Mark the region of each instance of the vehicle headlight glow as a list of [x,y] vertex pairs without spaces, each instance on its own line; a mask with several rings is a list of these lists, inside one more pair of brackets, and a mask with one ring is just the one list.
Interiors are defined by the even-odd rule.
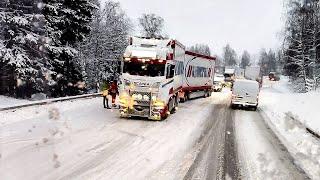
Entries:
[[163,108],[165,105],[164,101],[160,100],[155,100],[157,101],[154,101],[153,105],[157,107],[159,107]]
[[149,101],[150,100],[149,96],[145,95],[144,94],[143,98],[145,101]]
[[133,94],[132,97],[133,100],[136,100],[137,99],[137,95],[135,94]]
[[156,96],[152,96],[152,101],[156,101],[157,99],[157,97]]
[[142,100],[143,98],[144,97],[140,94],[137,95],[137,100]]

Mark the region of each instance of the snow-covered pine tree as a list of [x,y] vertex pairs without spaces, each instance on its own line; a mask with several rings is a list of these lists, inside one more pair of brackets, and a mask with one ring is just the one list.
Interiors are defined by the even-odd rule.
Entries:
[[259,60],[259,64],[261,73],[261,75],[265,76],[269,74],[268,62],[269,61],[268,54],[264,48],[260,50]]
[[83,78],[81,70],[81,65],[75,57],[78,53],[75,48],[77,44],[85,39],[86,35],[90,33],[90,24],[95,6],[90,0],[44,0],[44,14],[46,21],[46,31],[47,35],[50,39],[50,43],[47,47],[52,65],[55,72],[53,78],[55,81],[51,88],[52,96],[58,97],[59,96],[74,95],[82,93],[84,89],[83,84]]
[[91,24],[92,30],[86,41],[81,44],[80,51],[81,53],[79,58],[83,59],[85,65],[85,69],[87,77],[87,83],[92,89],[96,88],[96,84],[101,82],[108,81],[118,78],[118,66],[119,60],[122,56],[126,47],[128,44],[128,34],[131,29],[131,24],[129,20],[118,2],[111,1],[107,1],[103,7],[104,8],[97,11],[94,19]]
[[8,0],[0,3],[0,50],[0,71],[2,72],[1,77],[3,87],[1,93],[6,93],[20,97],[30,97],[32,93],[42,92],[44,87],[44,77],[48,67],[46,60],[46,53],[43,51],[45,42],[43,35],[43,17],[41,14],[41,4],[39,0],[26,0],[22,1],[16,0]]
[[317,8],[318,0],[307,0],[303,1],[297,0],[287,0],[287,14],[285,50],[285,67],[287,74],[291,76],[296,83],[298,92],[305,92],[311,89],[314,84],[309,82],[314,79],[314,75],[316,71],[315,67],[317,62],[317,29],[318,23],[316,14],[319,12],[315,9]]

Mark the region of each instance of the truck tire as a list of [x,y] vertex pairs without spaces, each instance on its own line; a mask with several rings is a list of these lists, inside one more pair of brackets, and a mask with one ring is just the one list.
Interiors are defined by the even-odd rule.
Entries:
[[253,109],[253,111],[257,111],[257,106],[255,106],[251,109]]
[[174,97],[171,99],[172,103],[172,107],[170,111],[171,114],[174,114],[176,111],[177,103],[176,105],[177,102],[176,97]]

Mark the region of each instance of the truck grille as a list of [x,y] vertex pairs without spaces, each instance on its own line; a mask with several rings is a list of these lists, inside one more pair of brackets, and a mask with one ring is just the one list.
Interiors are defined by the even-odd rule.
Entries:
[[137,95],[141,95],[142,97],[147,96],[149,100],[144,100],[143,98],[140,100],[135,100],[135,105],[140,106],[150,106],[151,98],[151,92],[144,92],[132,91],[131,93],[130,91],[130,96],[135,95],[133,94]]
[[[135,91],[131,91],[130,94],[130,96],[136,95],[141,95],[142,97],[142,99],[140,100],[134,100],[134,104],[133,109],[130,110],[129,113],[131,116],[148,117],[150,116],[150,108],[151,96],[151,92]],[[143,98],[144,96],[148,96],[149,100],[144,100]]]

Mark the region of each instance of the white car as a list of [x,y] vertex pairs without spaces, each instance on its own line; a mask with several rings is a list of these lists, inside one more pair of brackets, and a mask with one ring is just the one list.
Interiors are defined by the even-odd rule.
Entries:
[[258,82],[257,81],[247,80],[236,80],[233,85],[232,92],[231,108],[241,107],[254,108],[252,109],[257,110],[259,98],[260,87]]

